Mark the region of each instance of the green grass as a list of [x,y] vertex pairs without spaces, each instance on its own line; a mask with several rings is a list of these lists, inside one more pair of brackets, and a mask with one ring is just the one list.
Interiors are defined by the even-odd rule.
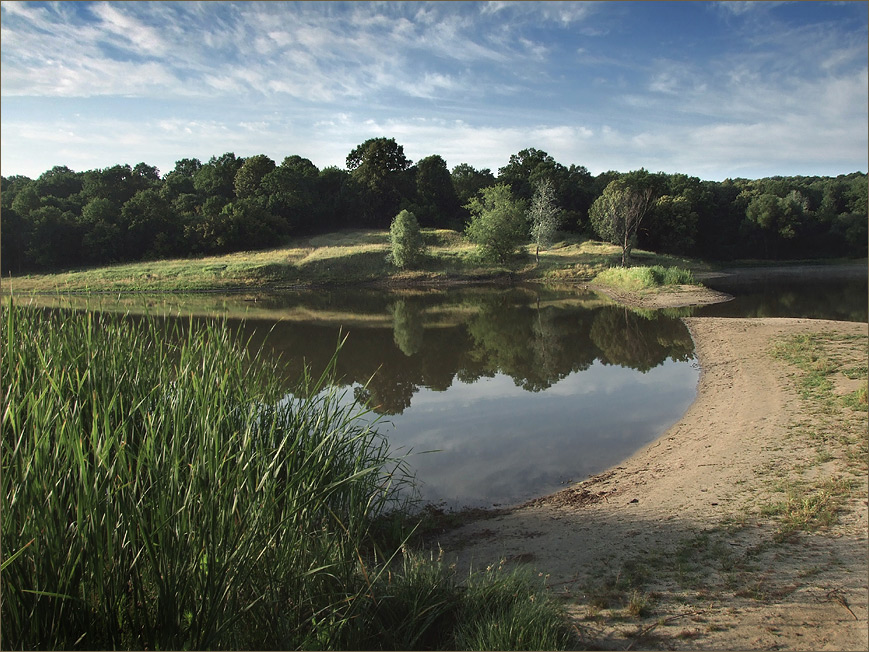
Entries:
[[[21,275],[3,279],[3,290],[17,293],[110,292],[114,293],[228,291],[307,287],[336,284],[380,283],[391,284],[478,282],[509,277],[520,280],[554,282],[587,282],[604,269],[617,263],[620,251],[615,246],[575,236],[567,237],[541,253],[539,265],[529,253],[516,255],[507,265],[486,262],[460,232],[446,229],[422,229],[426,252],[415,269],[401,270],[386,260],[390,249],[388,231],[358,229],[293,239],[284,246],[269,250],[241,252],[207,257],[139,262],[45,274]],[[639,251],[634,253],[637,260],[654,265],[676,265],[698,269],[705,268],[702,263]]]
[[[386,441],[361,416],[365,408],[329,388],[329,371],[319,378],[302,377],[292,399],[286,399],[277,382],[278,369],[261,361],[220,321],[198,328],[169,327],[154,318],[32,309],[9,305],[1,311],[4,408],[2,420],[2,646],[7,649],[366,649],[379,646],[456,648],[475,644],[465,633],[493,621],[516,635],[500,642],[507,647],[563,648],[565,638],[550,638],[564,618],[539,588],[509,573],[487,579],[475,574],[461,582],[439,561],[417,559],[403,547],[413,525],[403,489],[409,481],[402,460],[391,458]],[[474,587],[481,582],[510,607],[491,615],[488,594]],[[528,639],[526,623],[549,623]]]
[[672,285],[687,285],[696,284],[693,273],[689,270],[678,267],[665,267],[660,265],[640,266],[626,268],[622,267],[612,267],[599,272],[595,278],[595,282],[616,288],[634,292]]

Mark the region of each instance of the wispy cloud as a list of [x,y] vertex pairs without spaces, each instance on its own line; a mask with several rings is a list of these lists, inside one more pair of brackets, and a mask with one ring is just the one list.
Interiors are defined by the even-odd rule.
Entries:
[[[170,167],[177,158],[235,152],[240,155],[264,153],[277,158],[298,152],[320,165],[343,165],[347,152],[366,138],[381,135],[397,138],[412,159],[436,153],[453,165],[463,162],[495,170],[525,146],[544,149],[561,162],[586,165],[593,171],[642,167],[719,177],[737,169],[745,174],[840,166],[846,171],[866,165],[867,78],[865,4],[809,4],[807,9],[776,3],[665,3],[498,2],[480,3],[406,2],[146,2],[52,3],[2,2],[2,38],[3,166],[36,165],[37,152],[57,165],[60,152],[72,152],[70,161],[106,165],[132,158]],[[123,153],[116,146],[123,137],[129,140]],[[69,106],[84,106],[78,119]]]

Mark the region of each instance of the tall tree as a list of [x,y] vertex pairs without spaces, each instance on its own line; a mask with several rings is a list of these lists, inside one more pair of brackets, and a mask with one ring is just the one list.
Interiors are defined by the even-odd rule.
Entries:
[[367,140],[352,150],[346,158],[346,164],[352,178],[359,186],[363,200],[363,220],[372,226],[383,227],[387,226],[398,211],[402,199],[412,199],[413,189],[405,172],[411,167],[411,161],[406,158],[402,146],[397,144],[395,139],[379,137]]
[[530,224],[530,233],[532,240],[536,246],[535,259],[539,264],[539,253],[541,248],[547,248],[552,245],[557,230],[561,221],[560,211],[556,203],[553,183],[548,179],[544,179],[538,183],[534,194],[528,214],[528,220]]
[[590,218],[592,226],[600,237],[607,241],[622,247],[621,266],[629,266],[630,254],[636,242],[637,230],[651,207],[655,190],[647,180],[648,174],[638,174],[631,178],[624,177],[609,183],[590,209]]
[[266,155],[262,154],[248,157],[237,171],[234,178],[234,188],[236,197],[241,198],[259,197],[264,194],[261,188],[263,178],[270,173],[276,168],[275,162]]
[[420,224],[427,227],[442,226],[447,226],[456,218],[460,205],[447,165],[443,158],[437,155],[433,155],[421,159],[416,165],[416,177],[417,207],[416,214]]
[[486,168],[478,170],[465,162],[454,167],[451,172],[451,179],[458,199],[462,206],[466,205],[481,189],[495,185],[496,180],[490,169]]

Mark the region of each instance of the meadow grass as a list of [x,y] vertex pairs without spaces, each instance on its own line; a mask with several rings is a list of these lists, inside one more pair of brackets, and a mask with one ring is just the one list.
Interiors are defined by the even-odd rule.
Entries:
[[689,270],[674,266],[666,267],[659,265],[651,266],[621,267],[611,267],[602,271],[595,276],[595,281],[613,287],[629,291],[637,291],[656,288],[669,285],[695,284],[693,273]]
[[[426,252],[414,269],[401,270],[386,260],[390,250],[388,230],[355,229],[292,239],[284,245],[270,250],[250,251],[192,258],[143,261],[41,274],[16,275],[2,280],[3,290],[17,293],[108,292],[122,293],[299,288],[321,285],[371,283],[402,284],[465,281],[480,282],[509,276],[521,280],[555,282],[587,282],[604,269],[617,263],[620,250],[615,246],[571,234],[540,254],[540,263],[526,252],[517,254],[507,265],[486,262],[461,232],[447,229],[422,229]],[[637,250],[635,259],[650,264],[705,267],[702,263]]]
[[[184,330],[153,318],[32,309],[10,305],[2,309],[4,411],[2,419],[2,647],[9,649],[364,649],[387,646],[456,648],[458,635],[486,615],[473,596],[474,576],[460,582],[442,564],[415,559],[403,546],[413,525],[406,489],[410,480],[402,460],[391,457],[387,443],[363,415],[366,409],[329,387],[329,370],[317,379],[304,375],[291,397],[282,394],[275,365],[248,353],[248,347],[220,321]],[[562,622],[555,607],[527,585],[523,595],[534,618]],[[495,594],[517,597],[512,574],[492,579]],[[447,628],[432,629],[435,614],[448,606]],[[500,629],[514,629],[521,616],[503,612]],[[521,644],[546,649],[552,640],[541,634]]]

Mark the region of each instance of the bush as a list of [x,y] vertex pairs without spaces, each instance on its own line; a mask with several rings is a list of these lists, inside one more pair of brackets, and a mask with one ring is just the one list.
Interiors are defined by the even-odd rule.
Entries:
[[402,210],[393,220],[390,227],[390,239],[391,251],[387,258],[390,262],[400,268],[410,268],[418,264],[425,252],[425,246],[418,222],[414,214],[406,210]]

